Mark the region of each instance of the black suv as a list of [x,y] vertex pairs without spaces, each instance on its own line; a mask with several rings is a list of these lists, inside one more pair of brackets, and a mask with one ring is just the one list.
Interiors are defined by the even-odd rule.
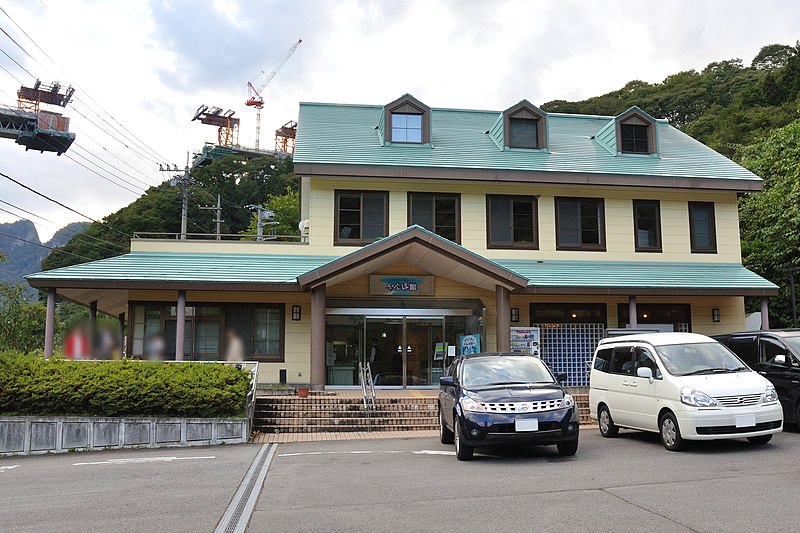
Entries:
[[714,336],[715,339],[729,348],[754,370],[763,375],[774,385],[783,409],[785,421],[800,424],[800,330],[781,330],[746,332]]
[[455,443],[457,459],[468,460],[472,458],[475,447],[514,443],[525,444],[556,445],[561,455],[574,455],[578,448],[579,418],[573,397],[565,392],[559,382],[566,380],[563,374],[556,379],[545,364],[537,357],[515,353],[489,353],[458,356],[441,378],[438,405],[440,439],[443,444]]

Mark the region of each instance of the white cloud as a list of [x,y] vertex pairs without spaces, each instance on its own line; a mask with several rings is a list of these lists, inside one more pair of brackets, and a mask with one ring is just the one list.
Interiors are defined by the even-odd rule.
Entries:
[[[704,1],[644,2],[622,1],[438,1],[214,0],[203,2],[180,0],[142,2],[75,0],[36,2],[16,0],[2,6],[59,66],[55,66],[0,12],[0,24],[37,59],[33,61],[0,34],[0,46],[39,78],[77,84],[75,108],[66,108],[78,137],[76,148],[67,154],[91,168],[89,151],[148,184],[161,180],[155,159],[183,165],[187,153],[216,138],[216,129],[189,120],[200,103],[234,109],[241,120],[240,143],[253,145],[256,113],[245,106],[247,80],[272,66],[299,37],[305,41],[263,93],[267,104],[262,113],[262,148],[272,145],[272,130],[296,116],[299,100],[381,104],[409,91],[433,107],[501,109],[525,97],[538,104],[555,99],[580,99],[617,89],[634,78],[654,83],[679,70],[702,69],[707,63],[739,56],[747,64],[763,45],[774,43],[794,44],[800,24],[800,5],[792,1]],[[106,182],[63,156],[28,152],[8,139],[0,139],[0,170],[98,219],[128,204],[136,196]],[[0,198],[50,218],[60,226],[79,217],[2,180]],[[12,105],[18,83],[0,69],[0,103]],[[34,81],[0,53],[0,64],[26,83]],[[155,155],[129,135],[121,141],[121,124],[159,154]],[[57,228],[41,224],[38,229],[46,238]],[[97,103],[113,115],[115,121],[101,113]],[[13,217],[0,212],[0,221],[11,221]]]

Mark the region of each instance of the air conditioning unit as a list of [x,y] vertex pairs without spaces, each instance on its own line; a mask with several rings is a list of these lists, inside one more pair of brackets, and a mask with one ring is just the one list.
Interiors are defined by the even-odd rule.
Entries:
[[298,227],[301,234],[302,235],[308,235],[310,226],[310,220],[306,219],[299,222]]

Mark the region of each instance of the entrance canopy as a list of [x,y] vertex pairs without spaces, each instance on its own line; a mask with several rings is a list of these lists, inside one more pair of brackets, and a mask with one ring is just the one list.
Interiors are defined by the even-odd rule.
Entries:
[[385,238],[299,276],[296,280],[303,289],[313,288],[323,285],[330,286],[339,284],[358,277],[364,276],[389,266],[402,263],[420,268],[434,275],[493,291],[499,286],[513,291],[527,287],[528,279],[494,261],[485,258],[466,249],[419,226],[415,225],[394,235]]

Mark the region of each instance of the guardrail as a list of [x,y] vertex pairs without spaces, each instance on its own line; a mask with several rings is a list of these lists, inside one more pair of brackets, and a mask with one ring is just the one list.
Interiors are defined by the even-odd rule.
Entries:
[[190,233],[186,233],[183,239],[181,233],[153,232],[133,232],[132,240],[142,240],[146,239],[155,240],[219,240],[249,242],[270,242],[304,244],[308,242],[308,235],[263,235],[260,241],[257,240],[257,235],[243,234]]

